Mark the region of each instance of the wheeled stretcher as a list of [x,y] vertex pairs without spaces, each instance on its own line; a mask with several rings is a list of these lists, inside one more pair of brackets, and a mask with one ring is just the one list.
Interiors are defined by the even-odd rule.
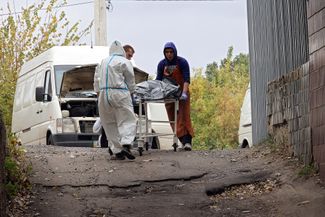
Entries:
[[[177,118],[179,107],[179,100],[177,99],[173,99],[151,100],[143,100],[143,99],[139,101],[139,110],[137,126],[137,130],[136,141],[138,145],[138,152],[141,157],[144,150],[144,149],[148,150],[149,148],[149,139],[155,137],[164,136],[168,136],[172,135],[173,137],[173,142],[172,146],[175,152],[177,150],[178,144],[178,138],[176,134],[177,130],[176,131],[177,123]],[[147,109],[148,107],[148,103],[161,103],[165,104],[170,103],[174,103],[174,121],[150,120],[149,121]],[[149,132],[149,127],[150,123],[168,123],[172,126],[173,130],[172,134],[168,133],[157,133]],[[145,110],[143,113],[143,109]]]

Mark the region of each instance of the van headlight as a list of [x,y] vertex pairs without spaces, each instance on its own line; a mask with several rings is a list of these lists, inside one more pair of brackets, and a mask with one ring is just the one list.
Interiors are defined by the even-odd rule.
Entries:
[[76,132],[75,123],[74,125],[74,120],[70,118],[61,118],[57,119],[57,132],[59,133],[63,133]]

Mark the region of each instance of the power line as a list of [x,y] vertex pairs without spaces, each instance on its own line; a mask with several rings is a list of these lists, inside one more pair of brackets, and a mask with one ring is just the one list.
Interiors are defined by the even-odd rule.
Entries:
[[233,1],[237,1],[235,0],[118,0],[121,1],[125,1],[129,2],[132,1],[147,2],[220,2]]
[[[169,2],[204,2],[202,1],[210,2],[214,2],[231,1],[235,1],[233,0],[118,0],[121,1],[137,1],[142,2],[164,2],[162,1]],[[72,4],[68,4],[60,6],[52,7],[55,8],[59,8],[77,6],[82,5],[91,4],[94,2],[92,1],[87,1],[85,2],[81,2]],[[16,14],[20,14],[24,12],[20,11],[18,12],[8,13],[4,13],[0,14],[0,16],[6,16]],[[112,10],[113,4],[112,6],[111,0],[108,0],[107,10]],[[46,10],[46,8],[43,8],[39,10]]]
[[[92,1],[89,1],[85,2],[81,2],[72,4],[68,4],[60,6],[52,7],[55,8],[61,8],[66,7],[77,6],[81,5],[90,4],[94,2]],[[6,16],[16,14],[20,14],[24,12],[20,11],[18,12],[10,13],[6,13],[0,14],[0,16]],[[42,10],[48,10],[45,8],[41,8],[43,9],[39,9]]]
[[[135,0],[133,1],[149,2],[221,2],[232,1],[236,1],[234,0]],[[124,0],[127,1],[132,1],[130,0]]]

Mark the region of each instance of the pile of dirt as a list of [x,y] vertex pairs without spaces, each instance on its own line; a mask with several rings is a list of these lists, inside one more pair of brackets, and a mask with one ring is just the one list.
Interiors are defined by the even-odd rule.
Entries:
[[273,168],[273,175],[265,181],[241,185],[237,185],[226,188],[224,192],[209,198],[213,201],[212,207],[220,216],[235,217],[241,216],[258,217],[262,216],[265,217],[303,217],[307,216],[312,217],[321,217],[325,216],[325,184],[320,179],[316,169],[310,166],[305,166],[296,158],[289,155],[289,152],[284,152],[283,149],[277,149],[268,145],[261,145],[251,149],[252,151],[248,158],[261,158],[265,159],[265,168]]

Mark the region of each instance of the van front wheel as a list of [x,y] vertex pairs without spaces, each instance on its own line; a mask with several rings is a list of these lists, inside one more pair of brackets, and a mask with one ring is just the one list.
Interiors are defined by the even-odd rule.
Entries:
[[47,145],[54,145],[53,138],[54,137],[50,134],[47,139]]
[[245,138],[244,141],[242,143],[241,148],[249,148],[249,144],[247,140]]

